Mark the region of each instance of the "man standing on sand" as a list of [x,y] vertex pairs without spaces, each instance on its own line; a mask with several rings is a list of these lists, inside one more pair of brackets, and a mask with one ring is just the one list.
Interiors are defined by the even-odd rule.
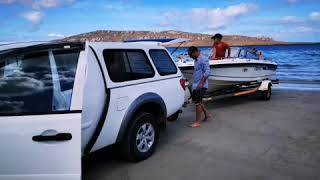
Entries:
[[228,50],[228,56],[226,57],[230,57],[231,51],[231,50],[230,46],[226,43],[222,41],[223,36],[220,34],[218,33],[213,36],[210,38],[214,40],[213,49],[213,56],[210,58],[213,60],[220,60],[225,58],[226,50]]
[[192,58],[194,59],[194,68],[192,90],[193,90],[192,95],[192,99],[196,106],[196,120],[190,126],[190,127],[195,128],[199,128],[201,125],[201,113],[203,112],[205,116],[204,120],[202,121],[206,121],[208,120],[212,117],[211,112],[210,114],[202,103],[202,99],[206,90],[208,87],[208,78],[210,74],[210,68],[209,64],[208,59],[200,54],[200,52],[197,47],[193,46],[190,46],[188,50],[188,55]]

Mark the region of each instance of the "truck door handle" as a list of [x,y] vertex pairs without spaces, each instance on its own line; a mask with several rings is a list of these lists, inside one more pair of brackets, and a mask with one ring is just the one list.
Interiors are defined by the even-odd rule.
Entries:
[[55,135],[37,135],[32,137],[32,140],[35,141],[39,142],[48,141],[67,141],[72,139],[72,134],[70,133],[58,133]]

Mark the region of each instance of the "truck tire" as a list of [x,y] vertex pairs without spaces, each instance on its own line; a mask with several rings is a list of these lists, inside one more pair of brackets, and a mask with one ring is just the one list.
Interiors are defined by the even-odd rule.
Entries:
[[151,156],[154,152],[156,148],[158,142],[159,134],[159,128],[156,122],[155,116],[152,113],[143,112],[136,115],[129,127],[120,145],[121,150],[123,157],[130,161],[135,162],[144,160]]
[[271,99],[272,92],[271,89],[271,84],[268,85],[268,90],[264,91],[261,91],[261,96],[262,100],[266,100],[266,101]]

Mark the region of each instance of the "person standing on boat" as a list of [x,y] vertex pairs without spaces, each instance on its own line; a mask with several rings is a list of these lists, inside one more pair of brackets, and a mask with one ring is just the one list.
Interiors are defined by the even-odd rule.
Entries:
[[193,60],[194,58],[194,70],[192,78],[193,78],[192,91],[193,89],[192,96],[192,101],[195,103],[196,107],[196,120],[190,126],[190,127],[195,128],[199,128],[201,125],[201,114],[204,113],[205,117],[203,121],[207,121],[208,120],[212,117],[211,113],[209,113],[202,102],[203,97],[208,87],[208,78],[211,72],[209,64],[208,58],[207,58],[200,54],[200,52],[197,47],[193,46],[190,46],[188,50],[188,54]]
[[256,48],[252,48],[250,51],[251,53],[258,57],[259,60],[263,60],[263,56],[262,52],[257,50]]
[[211,60],[220,60],[225,58],[226,50],[228,50],[228,56],[226,57],[230,57],[231,51],[231,50],[230,46],[226,43],[222,41],[223,36],[220,34],[218,33],[213,36],[210,38],[214,40],[213,49],[213,57],[212,55]]

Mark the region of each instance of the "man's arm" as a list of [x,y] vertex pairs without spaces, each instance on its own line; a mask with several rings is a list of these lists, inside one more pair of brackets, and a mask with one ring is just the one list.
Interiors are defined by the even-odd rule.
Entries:
[[197,89],[198,88],[203,88],[205,83],[209,76],[211,72],[210,65],[209,66],[209,62],[208,60],[204,62],[202,67],[203,69],[203,73],[204,71],[203,77],[198,85]]
[[212,54],[211,59],[212,60],[216,59],[216,48],[213,46],[212,52],[213,50]]

